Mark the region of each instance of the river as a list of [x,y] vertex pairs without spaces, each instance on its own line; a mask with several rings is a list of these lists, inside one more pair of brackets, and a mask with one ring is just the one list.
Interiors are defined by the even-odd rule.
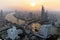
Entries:
[[17,20],[18,19],[13,16],[15,14],[13,13],[8,13],[10,14],[6,14],[8,15],[4,18],[13,23],[20,24],[20,25],[24,23],[26,21],[21,20],[20,19],[18,23]]
[[[15,14],[13,13],[8,13],[10,14],[6,14],[8,15],[4,18],[13,23],[19,24],[20,24],[20,25],[26,22],[22,20],[19,20],[19,23],[17,21],[17,17],[16,19],[13,15]],[[56,27],[52,27],[51,32],[52,30],[52,34],[56,34],[57,32],[57,28]],[[37,25],[35,23],[31,25],[34,27]],[[38,26],[39,26],[39,25],[38,24]]]

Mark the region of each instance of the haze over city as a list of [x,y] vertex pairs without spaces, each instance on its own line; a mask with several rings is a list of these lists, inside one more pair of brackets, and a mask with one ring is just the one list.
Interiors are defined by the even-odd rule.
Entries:
[[31,10],[33,11],[36,10],[40,10],[42,5],[44,5],[44,6],[46,10],[50,10],[51,12],[51,10],[58,11],[60,10],[60,0],[0,0],[0,9],[5,9],[3,10],[7,9],[5,10],[12,9],[17,9],[22,10],[20,9],[25,10],[29,10],[27,11]]
[[0,0],[0,40],[60,40],[60,0]]

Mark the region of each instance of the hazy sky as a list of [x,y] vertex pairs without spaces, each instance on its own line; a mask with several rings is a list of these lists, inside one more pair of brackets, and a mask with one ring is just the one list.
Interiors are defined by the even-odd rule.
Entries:
[[19,9],[32,10],[37,10],[41,9],[41,5],[44,5],[45,9],[50,10],[55,10],[59,11],[60,9],[60,0],[0,0],[0,9],[7,9],[8,8]]

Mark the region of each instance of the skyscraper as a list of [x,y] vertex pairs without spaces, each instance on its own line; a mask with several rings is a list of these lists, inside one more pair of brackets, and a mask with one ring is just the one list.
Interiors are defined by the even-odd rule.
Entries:
[[41,20],[43,21],[44,20],[44,16],[45,12],[43,5],[42,4],[41,16]]
[[2,26],[4,21],[3,16],[3,11],[1,9],[0,14],[0,26]]
[[42,4],[41,16],[41,21],[40,19],[41,23],[42,24],[43,24],[47,23],[48,19],[47,10],[46,12],[43,5]]
[[48,14],[46,10],[45,15],[45,22],[49,21],[48,18]]
[[29,14],[29,18],[31,19],[33,14],[32,13],[31,11]]
[[0,13],[0,17],[2,20],[3,15],[3,11],[1,9]]

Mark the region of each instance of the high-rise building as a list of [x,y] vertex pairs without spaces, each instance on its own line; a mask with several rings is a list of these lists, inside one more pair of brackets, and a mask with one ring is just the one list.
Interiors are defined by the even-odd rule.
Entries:
[[47,23],[48,19],[47,10],[46,13],[43,5],[42,6],[41,17],[41,21],[40,19],[41,23],[42,24],[43,24]]
[[48,14],[46,10],[45,14],[45,18],[44,16],[46,22],[50,20],[48,20]]
[[0,26],[3,26],[6,22],[6,20],[3,13],[3,10],[0,10]]
[[3,11],[1,9],[0,14],[0,26],[4,25],[3,24]]
[[3,11],[1,9],[0,14],[0,18],[4,17],[3,16]]
[[31,19],[33,14],[32,13],[31,11],[29,14],[29,18]]
[[43,21],[44,20],[44,16],[45,12],[43,5],[42,4],[41,16],[41,20]]

